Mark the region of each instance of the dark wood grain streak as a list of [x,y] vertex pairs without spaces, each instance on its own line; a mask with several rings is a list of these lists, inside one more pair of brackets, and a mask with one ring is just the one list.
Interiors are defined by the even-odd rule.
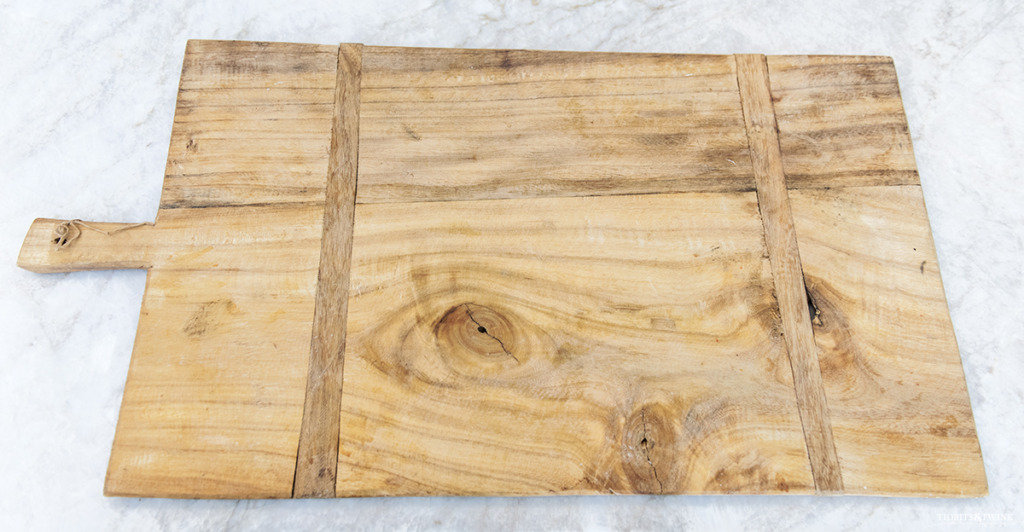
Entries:
[[337,47],[278,43],[243,43],[228,41],[189,41],[184,59],[160,205],[161,209],[192,207],[308,202],[323,202],[327,152],[329,148],[336,78]]
[[335,108],[325,206],[321,255],[311,342],[309,369],[303,418],[297,457],[293,497],[334,497],[337,470],[339,415],[342,392],[352,237],[355,204],[358,152],[359,104],[362,45],[342,44],[339,48]]
[[816,489],[822,493],[835,493],[843,490],[841,473],[832,432],[810,317],[793,220],[790,208],[766,61],[763,55],[745,54],[736,56],[737,76],[757,190],[757,196],[765,231],[765,239],[773,274],[786,343],[792,368],[797,400]]
[[827,56],[768,56],[767,61],[772,89],[772,100],[779,131],[779,141],[788,188],[832,188],[854,186],[899,185],[915,185],[920,183],[913,154],[911,137],[903,107],[895,68],[890,57]]
[[358,204],[663,193],[750,190],[753,184],[735,79],[734,63],[730,57],[653,54],[589,54],[508,50],[456,50],[366,47],[361,99],[360,186]]

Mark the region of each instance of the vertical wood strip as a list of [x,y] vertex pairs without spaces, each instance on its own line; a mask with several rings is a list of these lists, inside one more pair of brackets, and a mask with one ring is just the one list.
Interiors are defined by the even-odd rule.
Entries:
[[307,385],[292,497],[335,497],[340,408],[342,391],[352,238],[355,204],[358,154],[359,107],[362,46],[357,44],[341,44],[339,48],[334,118],[324,214],[320,261],[312,333]]
[[770,89],[766,57],[759,54],[735,55],[738,83],[756,184],[757,194],[785,337],[793,373],[797,402],[816,488],[819,493],[841,492],[843,488],[841,473],[833,438],[809,312],[799,253],[787,190],[777,126]]

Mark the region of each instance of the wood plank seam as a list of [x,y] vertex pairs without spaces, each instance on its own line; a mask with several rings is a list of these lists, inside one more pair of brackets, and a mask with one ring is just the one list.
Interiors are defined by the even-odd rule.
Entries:
[[342,393],[348,298],[358,159],[359,115],[362,46],[358,44],[341,44],[339,48],[333,125],[322,233],[320,262],[311,341],[310,356],[303,419],[300,433],[292,497],[335,497],[337,468],[340,406]]
[[808,301],[788,196],[777,123],[771,93],[766,57],[759,54],[736,54],[735,58],[738,84],[756,185],[758,203],[764,227],[764,235],[775,282],[776,294],[792,370],[795,391],[816,490],[820,493],[838,493],[843,491],[842,475],[835,447],[808,305]]

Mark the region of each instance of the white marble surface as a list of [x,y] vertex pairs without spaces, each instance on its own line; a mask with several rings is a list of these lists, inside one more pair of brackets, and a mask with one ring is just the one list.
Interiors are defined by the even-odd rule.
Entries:
[[[217,1],[162,2],[0,0],[0,323],[0,530],[336,529],[393,530],[552,529],[557,530],[780,529],[1024,528],[1022,433],[1024,422],[1024,210],[1024,5],[1014,1],[934,2],[917,0],[756,2],[636,2],[591,0],[534,2],[360,0],[328,3],[256,0],[233,6]],[[605,51],[816,53],[890,55],[895,58],[956,333],[959,340],[992,494],[980,500],[780,497],[615,497],[378,499],[318,501],[192,501],[109,499],[100,494],[144,286],[144,273],[132,271],[37,275],[14,268],[23,235],[35,216],[135,221],[152,219],[156,211],[182,55],[187,38],[462,47],[505,47]]]

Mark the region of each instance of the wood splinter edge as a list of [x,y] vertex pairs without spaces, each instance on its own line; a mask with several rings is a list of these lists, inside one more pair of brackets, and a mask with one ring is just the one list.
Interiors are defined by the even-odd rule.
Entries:
[[764,229],[765,241],[771,265],[788,354],[791,363],[798,410],[800,415],[812,475],[817,493],[840,493],[844,489],[828,411],[807,300],[807,295],[788,195],[766,57],[759,54],[736,54],[735,59],[738,86],[756,185],[756,193]]
[[336,484],[348,299],[357,174],[362,45],[344,43],[339,46],[337,76],[320,258],[304,408],[297,452],[292,498],[330,498],[336,496]]

